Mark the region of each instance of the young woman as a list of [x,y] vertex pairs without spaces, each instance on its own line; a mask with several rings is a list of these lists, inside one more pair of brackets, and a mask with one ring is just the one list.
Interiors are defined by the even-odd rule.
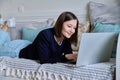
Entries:
[[41,65],[42,64],[44,63],[48,63],[65,62],[71,60],[76,60],[77,58],[77,54],[72,54],[71,42],[72,43],[77,44],[77,38],[78,26],[79,22],[76,16],[71,12],[63,12],[58,18],[53,28],[46,29],[40,32],[36,38],[33,42],[33,43],[24,48],[20,51],[19,58],[24,58],[36,60],[40,60]]

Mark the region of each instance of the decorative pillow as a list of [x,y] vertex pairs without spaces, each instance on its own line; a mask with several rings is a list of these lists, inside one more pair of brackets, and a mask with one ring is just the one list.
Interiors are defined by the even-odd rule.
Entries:
[[72,45],[72,50],[74,51],[78,51],[81,38],[82,33],[86,33],[89,32],[90,28],[90,24],[89,21],[86,21],[86,22],[79,25],[78,30],[78,41],[77,46],[76,46],[72,44],[71,47]]
[[30,28],[24,27],[22,29],[22,38],[23,40],[27,40],[33,42],[36,37],[41,30],[49,28],[52,28],[52,26],[47,26],[45,27],[41,27],[37,29]]
[[3,30],[0,30],[0,45],[4,45],[3,44],[10,41],[10,37],[9,33]]
[[30,44],[31,44],[31,42],[26,40],[14,40],[6,43],[2,46],[0,46],[0,56],[8,56],[13,58],[18,57],[19,53],[20,50]]
[[120,22],[120,4],[116,3],[113,4],[115,5],[108,5],[100,3],[95,3],[97,2],[90,1],[89,4],[89,10],[90,20],[93,25],[94,22],[109,23],[115,23],[119,24]]
[[22,22],[18,22],[16,23],[16,27],[12,28],[11,27],[9,32],[10,32],[11,39],[13,40],[17,39],[21,39],[22,37],[21,30],[23,27],[34,28],[35,29],[43,27],[50,26],[53,24],[54,20],[54,19],[51,18],[49,19],[48,20],[39,22],[40,21],[30,21]]
[[107,24],[96,22],[94,22],[94,28],[92,32],[114,32],[119,33],[120,31],[120,24]]
[[116,52],[117,42],[118,33],[120,33],[120,24],[107,24],[96,22],[94,22],[94,28],[92,32],[115,32],[117,36],[116,37],[114,44],[113,53],[112,51],[112,56],[110,57],[115,57],[116,56]]
[[117,50],[116,59],[116,73],[115,71],[116,75],[115,74],[116,78],[115,76],[116,79],[114,80],[120,80],[119,73],[120,75],[120,34],[119,34],[117,46]]

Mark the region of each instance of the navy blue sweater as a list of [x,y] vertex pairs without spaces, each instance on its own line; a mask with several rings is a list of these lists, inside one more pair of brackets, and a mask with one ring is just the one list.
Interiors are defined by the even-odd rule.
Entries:
[[[59,44],[55,41],[54,36],[53,28],[48,28],[50,29],[46,29],[40,32],[35,39],[32,44],[29,45],[21,50],[19,56],[20,58],[24,58],[36,60],[40,60],[41,65],[43,63],[49,63],[64,62],[68,60],[65,58],[65,54],[73,53],[72,52],[71,45],[69,41],[67,40],[69,39],[64,39],[61,45],[57,45]],[[63,54],[64,52],[64,56]]]

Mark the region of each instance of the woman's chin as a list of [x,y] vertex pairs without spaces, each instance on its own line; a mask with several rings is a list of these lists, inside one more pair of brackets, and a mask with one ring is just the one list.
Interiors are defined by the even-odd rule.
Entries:
[[72,36],[66,36],[66,38],[70,38]]

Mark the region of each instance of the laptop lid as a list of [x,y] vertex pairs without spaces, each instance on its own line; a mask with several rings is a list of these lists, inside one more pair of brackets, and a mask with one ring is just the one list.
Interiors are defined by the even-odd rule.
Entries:
[[112,51],[114,42],[116,36],[115,33],[83,33],[81,39],[80,45],[78,53],[78,57],[77,59],[76,66],[86,65],[91,64],[99,63],[102,62],[109,61],[109,60],[111,56]]

